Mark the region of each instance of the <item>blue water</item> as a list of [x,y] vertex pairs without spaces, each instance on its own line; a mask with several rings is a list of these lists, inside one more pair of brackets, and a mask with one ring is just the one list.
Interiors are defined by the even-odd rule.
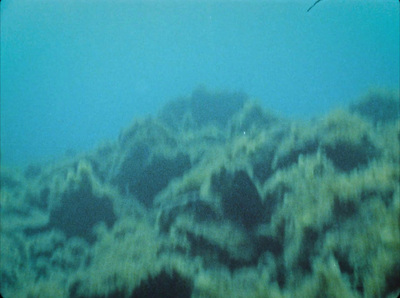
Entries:
[[66,150],[88,150],[104,139],[117,139],[120,129],[129,125],[134,118],[149,114],[155,114],[166,101],[181,96],[188,96],[200,83],[212,90],[239,90],[261,100],[265,106],[284,116],[299,118],[314,117],[355,100],[372,86],[399,88],[399,1],[348,1],[322,0],[309,13],[305,12],[314,1],[188,1],[70,1],[2,0],[1,8],[1,166],[18,166],[63,155]]

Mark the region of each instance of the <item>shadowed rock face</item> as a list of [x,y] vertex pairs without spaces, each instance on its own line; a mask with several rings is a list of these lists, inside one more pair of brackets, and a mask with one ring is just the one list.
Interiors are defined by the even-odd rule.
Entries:
[[186,279],[175,272],[169,273],[163,271],[156,276],[143,281],[138,288],[134,290],[134,291],[130,297],[135,298],[149,297],[156,298],[190,298],[192,293],[192,289],[193,287],[191,281]]
[[325,146],[324,147],[325,152],[328,158],[333,161],[334,165],[341,171],[348,172],[358,167],[362,167],[367,165],[370,160],[377,156],[377,151],[374,147],[372,143],[365,137],[359,144],[354,144],[352,143],[339,141],[334,144]]
[[68,238],[73,237],[82,237],[90,243],[94,243],[96,239],[93,228],[98,222],[105,222],[108,227],[112,227],[117,218],[113,211],[113,207],[111,199],[105,196],[103,197],[97,197],[87,188],[67,192],[62,196],[61,203],[59,206],[50,212],[50,218],[48,226],[49,229],[54,228],[63,231]]
[[228,173],[226,169],[222,168],[220,172],[212,177],[212,187],[215,192],[221,196],[222,209],[227,218],[228,218],[237,224],[247,229],[251,229],[263,221],[265,216],[264,207],[262,203],[261,198],[255,186],[248,175],[244,170],[240,170],[233,173]]
[[166,187],[173,178],[181,176],[185,171],[189,169],[191,165],[190,160],[188,155],[179,152],[175,157],[167,157],[160,155],[150,156],[150,149],[146,146],[139,146],[127,155],[123,162],[120,170],[115,179],[122,193],[127,191],[132,194],[142,203],[147,207],[151,207],[156,194]]
[[56,198],[57,202],[51,205],[49,209],[49,219],[47,225],[43,226],[27,228],[24,231],[26,235],[34,235],[41,232],[55,229],[63,232],[67,239],[74,237],[80,237],[92,245],[96,240],[96,236],[93,229],[97,224],[103,222],[110,229],[117,220],[117,216],[114,211],[113,198],[111,193],[103,192],[102,188],[98,186],[97,177],[95,179],[91,166],[85,161],[78,164],[76,169],[65,179],[65,184],[57,191],[52,194],[50,188],[43,188],[38,194],[38,199],[32,203],[43,211],[48,209],[48,201]]

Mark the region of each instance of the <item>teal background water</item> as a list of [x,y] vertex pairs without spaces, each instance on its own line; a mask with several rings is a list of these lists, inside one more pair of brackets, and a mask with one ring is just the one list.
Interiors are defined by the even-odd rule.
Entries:
[[133,118],[156,113],[165,102],[179,96],[189,95],[200,83],[211,89],[239,90],[261,100],[265,106],[286,117],[305,118],[314,117],[354,100],[372,86],[399,88],[399,1],[343,1],[323,0],[308,13],[306,11],[313,1],[208,1],[201,3],[197,1],[147,1],[70,1],[2,0],[1,4],[1,164],[9,167],[63,155],[66,150],[88,150],[104,139],[116,139],[121,128],[128,125]]

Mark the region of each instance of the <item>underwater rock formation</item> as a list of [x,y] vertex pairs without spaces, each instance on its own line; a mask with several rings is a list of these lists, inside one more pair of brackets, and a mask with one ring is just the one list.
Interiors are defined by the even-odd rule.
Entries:
[[400,291],[398,276],[400,268],[400,150],[400,116],[395,110],[399,103],[398,93],[372,90],[348,109],[335,111],[310,122],[285,119],[263,109],[259,103],[251,100],[244,94],[232,92],[212,92],[200,87],[190,95],[168,103],[157,116],[138,120],[121,132],[118,140],[101,145],[93,151],[48,164],[29,165],[22,171],[1,168],[1,293],[6,297],[292,297],[395,297]]

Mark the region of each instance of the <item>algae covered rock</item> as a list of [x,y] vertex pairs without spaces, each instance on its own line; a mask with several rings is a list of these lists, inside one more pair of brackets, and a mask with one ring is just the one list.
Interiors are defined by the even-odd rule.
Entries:
[[336,111],[308,122],[282,118],[264,110],[261,105],[240,92],[212,92],[200,87],[190,95],[167,104],[157,116],[136,120],[122,132],[116,141],[105,143],[93,151],[56,161],[28,167],[22,171],[1,168],[1,293],[7,297],[191,297],[396,297],[399,293],[398,272],[400,268],[400,224],[399,161],[400,135],[399,120],[393,111],[393,98],[386,93],[371,94],[348,109]]

